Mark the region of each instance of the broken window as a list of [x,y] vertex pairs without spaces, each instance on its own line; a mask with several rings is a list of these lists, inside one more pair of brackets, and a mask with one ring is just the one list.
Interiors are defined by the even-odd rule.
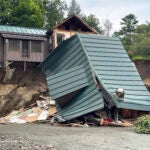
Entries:
[[32,41],[31,44],[31,51],[34,52],[39,52],[39,54],[42,50],[42,42],[40,41]]
[[29,45],[29,40],[23,40],[22,43],[22,57],[29,57],[30,52]]
[[19,51],[20,49],[20,40],[14,39],[9,39],[9,50],[12,51]]

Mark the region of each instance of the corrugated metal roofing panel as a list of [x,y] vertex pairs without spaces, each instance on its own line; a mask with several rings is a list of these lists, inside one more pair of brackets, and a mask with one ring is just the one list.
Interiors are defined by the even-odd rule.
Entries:
[[136,69],[133,65],[126,52],[121,43],[118,40],[120,39],[109,37],[104,37],[97,35],[85,35],[79,34],[80,37],[85,50],[91,64],[99,81],[103,86],[106,91],[114,101],[114,96],[113,96],[117,88],[122,88],[126,91],[125,97],[123,102],[115,101],[116,105],[120,108],[134,109],[150,111],[150,95],[143,83]]
[[22,27],[12,26],[0,25],[0,32],[10,33],[19,34],[28,34],[33,35],[31,34],[36,35],[40,35],[45,36],[46,34],[46,30],[41,29],[31,28]]
[[[87,78],[88,84],[88,86],[83,89],[76,95],[72,98],[62,107],[59,105],[59,101],[60,100],[56,101],[58,113],[60,115],[65,119],[67,120],[75,118],[90,112],[95,111],[104,107],[102,96],[95,84],[92,74],[90,66],[86,55],[83,49],[78,37],[76,35],[71,38],[67,40],[62,42],[47,58],[47,59],[41,64],[45,72],[47,79],[50,78],[49,76],[57,75],[53,79],[53,80],[57,80],[57,78],[60,82],[60,78],[59,73],[62,74],[62,78],[65,73],[65,71],[75,68],[81,65],[84,70]],[[72,79],[72,81],[69,86],[73,87],[73,83],[75,79]],[[78,78],[79,83],[81,79]],[[49,88],[50,90],[50,85]]]
[[88,86],[88,81],[85,73],[84,68],[80,67],[82,66],[78,66],[67,70],[60,73],[58,73],[47,78],[47,82],[49,87],[51,97],[54,99],[56,99],[58,98],[66,95],[73,92],[85,87]]

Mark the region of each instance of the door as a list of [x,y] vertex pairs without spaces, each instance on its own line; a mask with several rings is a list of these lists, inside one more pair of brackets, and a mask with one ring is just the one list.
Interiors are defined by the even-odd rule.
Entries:
[[23,40],[22,43],[22,57],[30,57],[30,53],[29,44],[29,40]]

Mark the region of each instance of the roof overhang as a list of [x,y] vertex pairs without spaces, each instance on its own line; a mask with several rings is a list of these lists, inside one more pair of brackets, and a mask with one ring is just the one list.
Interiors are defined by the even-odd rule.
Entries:
[[93,34],[97,34],[97,31],[93,28],[90,26],[79,17],[75,15],[73,15],[65,19],[59,23],[51,29],[47,31],[47,34],[51,34],[53,30],[54,30],[62,26],[63,25],[64,25],[70,22],[72,23],[74,20],[74,22],[78,24],[76,25],[86,29],[87,30],[89,31],[87,32],[92,32]]
[[36,40],[40,40],[45,41],[48,39],[46,37],[37,35],[23,35],[15,34],[5,33],[0,34],[2,35],[2,37],[6,38],[19,39],[27,39],[31,40],[29,39]]

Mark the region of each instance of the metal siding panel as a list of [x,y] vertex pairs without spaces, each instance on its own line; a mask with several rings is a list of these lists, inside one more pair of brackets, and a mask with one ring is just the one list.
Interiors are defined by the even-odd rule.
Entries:
[[120,41],[119,38],[115,37],[109,37],[97,35],[89,34],[91,35],[87,34],[79,34],[80,38],[82,38],[83,41],[85,39],[83,38],[88,39],[96,39],[105,40],[116,41]]
[[89,58],[93,61],[90,62],[95,61],[99,61],[99,62],[103,61],[103,62],[107,61],[108,62],[109,60],[110,64],[112,62],[119,62],[117,63],[122,62],[130,62],[130,61],[129,57],[128,59],[124,59],[116,56],[117,57],[110,57],[112,56],[108,57],[100,56],[102,57],[91,57]]
[[117,75],[119,76],[113,75],[101,75],[101,79],[104,80],[112,80],[125,81],[131,81],[129,82],[134,81],[141,81],[141,78],[138,76],[131,76],[127,78],[126,78],[125,74],[123,77],[123,75],[121,76]]
[[[70,111],[70,110],[73,111],[71,110],[76,110],[78,108],[82,108],[84,105],[84,107],[87,106],[87,102],[89,104],[89,103],[93,103],[93,99],[95,99],[96,97],[96,99],[100,97],[97,95],[97,89],[90,91],[89,90],[89,88],[86,89],[89,91],[89,93],[85,95],[85,93],[84,95],[85,91],[82,95],[79,95],[75,96],[79,99],[76,103],[74,100],[70,101],[68,105],[64,107],[62,111],[60,112],[61,114],[65,112],[66,113]],[[89,100],[87,101],[87,97]],[[96,88],[95,86],[94,88]],[[102,104],[102,101],[101,102]]]
[[[47,78],[49,73],[49,75],[52,75],[58,73],[60,73],[64,71],[80,65],[84,68],[88,81],[89,86],[85,88],[74,97],[62,108],[57,109],[59,114],[67,120],[75,118],[85,114],[88,112],[90,112],[103,108],[103,102],[102,97],[95,84],[91,73],[89,64],[86,56],[80,44],[80,42],[76,35],[75,36],[61,43],[49,56],[44,62],[43,64],[44,66],[43,67],[47,73]],[[86,103],[83,108],[81,111],[80,106],[82,103]],[[71,112],[73,113],[68,116],[67,117],[67,112]],[[78,113],[71,111],[75,109]],[[96,106],[96,101],[100,101],[99,102]],[[60,103],[56,101],[57,105],[58,104]],[[94,103],[91,106],[90,103]]]
[[[150,107],[148,107],[150,104],[150,95],[143,83],[141,79],[139,74],[129,58],[121,43],[120,43],[112,38],[107,37],[103,37],[96,35],[80,35],[81,39],[86,50],[86,52],[92,65],[94,69],[97,73],[100,80],[104,85],[110,93],[114,94],[117,88],[122,88],[124,89],[126,93],[125,95],[125,99],[123,103],[118,102],[118,107],[123,108],[134,109],[145,110],[150,111]],[[139,104],[140,106],[142,108],[139,108]]]
[[76,118],[83,115],[83,111],[85,115],[86,114],[87,114],[91,112],[99,110],[99,109],[104,107],[104,104],[100,103],[94,105],[94,103],[88,107],[84,108],[86,109],[78,110],[79,111],[68,116],[63,116],[66,120],[70,120],[70,118]]
[[121,71],[109,70],[97,70],[99,76],[100,75],[105,75],[103,76],[107,75],[120,76],[127,76],[124,78],[129,78],[131,76],[139,76],[139,74],[135,71],[131,71],[129,72],[125,71],[119,72]]
[[88,56],[93,57],[116,57],[116,56],[120,58],[128,58],[127,54],[125,53],[116,53],[118,54],[114,53],[108,52],[110,53],[103,52],[99,52],[91,51],[89,53],[88,51]]
[[93,107],[96,107],[94,109],[98,110],[99,108],[98,104],[99,106],[100,104],[102,108],[103,107],[103,103],[101,101],[98,96],[94,96],[93,99],[91,97],[91,103],[89,103],[89,101],[86,102],[81,105],[77,105],[79,106],[73,109],[72,108],[70,112],[70,110],[67,112],[63,113],[63,117],[66,118],[68,116],[74,115],[75,113],[76,117],[78,113],[80,113],[85,112],[88,108],[89,110]]
[[111,53],[115,53],[119,54],[117,53],[121,54],[125,54],[126,52],[126,50],[125,52],[123,48],[121,49],[114,49],[116,48],[113,49],[112,47],[106,48],[96,47],[92,48],[94,47],[89,47],[85,46],[86,48],[87,53],[88,52],[92,52],[92,51],[96,52],[100,52]]
[[85,47],[91,47],[96,48],[94,47],[99,48],[106,48],[119,49],[123,49],[123,46],[121,45],[117,45],[113,44],[115,45],[111,44],[110,45],[108,44],[104,44],[94,43],[90,43],[90,39],[88,43],[84,43],[85,45]]
[[[79,47],[79,45],[77,40],[76,38],[72,40],[72,43],[74,44],[70,44],[68,45],[66,41],[64,41],[54,50],[52,52],[46,59],[43,63],[43,69],[47,70],[49,67],[52,71],[54,67],[54,71],[55,69],[54,65],[55,66],[59,66],[60,64],[59,62],[61,61],[62,62],[70,56],[73,52],[71,50],[69,52],[69,48],[70,49],[74,46],[77,47],[75,46]],[[60,59],[59,60],[59,61],[56,60]],[[61,51],[60,49],[61,46]],[[62,50],[65,49],[64,51]],[[59,53],[58,51],[59,49]],[[62,56],[64,57],[61,57]],[[49,66],[50,65],[52,66]]]
[[[77,67],[72,69],[71,70],[72,72],[70,73],[70,69],[60,73],[52,76],[47,79],[48,80],[47,82],[49,87],[50,93],[53,99],[55,99],[65,95],[69,93],[73,92],[82,88],[88,85],[88,81],[85,73],[83,68],[79,66],[77,71]],[[62,76],[61,78],[59,77]],[[57,79],[59,80],[56,80]]]
[[110,64],[110,61],[100,61],[102,62],[98,61],[92,61],[92,64],[95,66],[103,66],[116,67],[121,67],[119,66],[126,67],[132,67],[135,66],[131,63],[127,62],[113,62],[112,60]]
[[40,35],[44,35],[45,37],[46,33],[46,30],[34,28],[28,28],[22,27],[10,26],[4,25],[0,25],[0,32],[8,32],[22,34],[29,34]]

